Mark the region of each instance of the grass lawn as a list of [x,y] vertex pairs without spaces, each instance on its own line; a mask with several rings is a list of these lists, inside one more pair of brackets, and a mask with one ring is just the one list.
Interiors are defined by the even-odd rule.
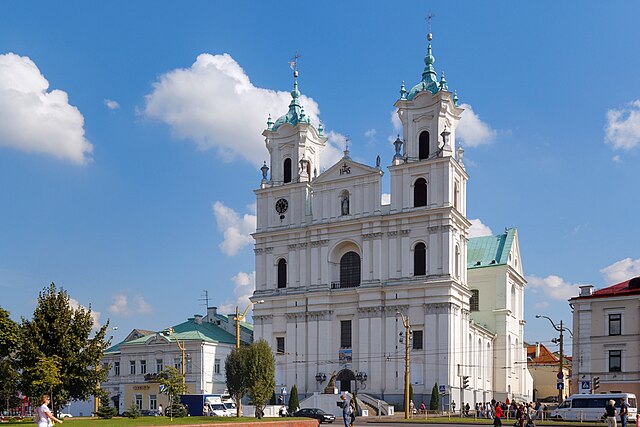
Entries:
[[[174,418],[173,421],[168,417],[163,416],[161,417],[141,417],[134,419],[120,417],[116,417],[109,419],[104,419],[88,417],[65,418],[63,426],[56,424],[55,427],[123,427],[154,426],[198,424],[234,423],[241,422],[274,422],[280,418],[265,418],[258,420],[253,417],[190,417]],[[8,426],[25,425],[34,426],[33,422],[31,418],[26,418],[22,421],[4,422],[0,424],[2,426]],[[304,419],[292,417],[286,420]]]

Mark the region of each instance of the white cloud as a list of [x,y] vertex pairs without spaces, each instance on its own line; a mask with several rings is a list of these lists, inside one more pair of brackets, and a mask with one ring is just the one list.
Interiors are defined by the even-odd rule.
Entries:
[[470,219],[471,225],[469,229],[469,238],[480,237],[485,236],[489,236],[493,235],[492,230],[479,219]]
[[321,153],[321,164],[324,165],[324,170],[332,166],[340,160],[343,156],[343,152],[346,148],[347,140],[346,136],[336,132],[330,131],[325,135],[328,139],[325,147]]
[[219,307],[219,312],[225,314],[234,313],[236,305],[240,310],[244,310],[250,303],[249,299],[253,294],[255,287],[255,271],[250,273],[240,272],[231,278],[234,283],[234,301],[227,301]]
[[528,283],[528,287],[535,292],[539,291],[548,296],[554,299],[563,300],[578,296],[580,291],[579,287],[587,284],[575,284],[569,283],[560,277],[555,275],[550,275],[545,278],[540,278],[534,275],[525,277]]
[[630,150],[640,145],[640,100],[635,100],[627,105],[627,107],[620,109],[612,109],[607,112],[607,123],[605,129],[605,142],[613,146],[614,149]]
[[[242,158],[256,165],[260,165],[269,156],[261,134],[266,127],[267,118],[270,113],[273,120],[286,113],[291,99],[290,93],[286,91],[275,91],[254,86],[239,64],[229,54],[213,55],[205,53],[198,56],[195,62],[188,68],[175,69],[164,74],[153,84],[153,90],[146,98],[146,104],[142,114],[146,117],[159,120],[169,125],[175,138],[192,140],[202,150],[216,148],[221,156],[226,161]],[[318,125],[319,109],[317,103],[311,98],[301,95],[300,102],[313,123]],[[304,85],[301,81],[301,91]]]
[[107,108],[111,110],[115,110],[120,108],[120,106],[118,102],[110,99],[104,99],[104,104]]
[[[98,330],[101,326],[100,322],[99,322],[101,315],[101,313],[92,309],[91,312],[91,316],[93,320],[92,330]],[[81,304],[76,300],[72,298],[69,298],[69,305],[72,309],[76,309],[80,307],[88,311],[87,307],[86,307]]]
[[615,163],[623,163],[623,162],[620,156],[619,155],[615,155],[614,157],[613,155],[612,161]]
[[113,314],[127,317],[136,314],[147,314],[152,311],[151,307],[146,301],[143,296],[137,296],[133,298],[133,303],[130,305],[128,296],[122,293],[114,295],[112,298],[113,302],[108,308],[109,312]]
[[391,202],[391,194],[387,193],[382,193],[381,198],[381,204],[384,205],[389,205]]
[[606,282],[610,285],[620,283],[628,280],[632,278],[640,276],[640,258],[634,260],[631,258],[625,258],[610,265],[600,270]]
[[465,109],[456,131],[457,133],[457,137],[464,146],[470,147],[474,147],[479,145],[491,143],[495,137],[497,132],[494,130],[487,124],[480,120],[479,116],[474,112],[472,106],[468,104],[462,104],[461,107]]
[[539,309],[543,309],[549,307],[550,303],[546,301],[542,301],[537,303],[534,305],[534,308]]
[[59,90],[48,91],[49,84],[36,65],[30,58],[11,53],[0,55],[0,145],[31,153],[42,153],[79,164],[87,164],[94,146],[84,137],[84,117],[76,107],[69,104],[67,92]]
[[365,137],[372,139],[375,138],[375,137],[377,133],[376,129],[372,129],[374,128],[368,130],[364,133]]
[[223,233],[223,240],[219,246],[221,251],[228,256],[233,256],[246,246],[252,244],[254,241],[251,235],[256,229],[256,215],[245,214],[241,217],[239,213],[230,208],[220,201],[216,201],[213,206],[213,209],[219,231]]
[[402,123],[398,115],[397,109],[390,112],[390,119],[395,131],[398,132],[402,129]]

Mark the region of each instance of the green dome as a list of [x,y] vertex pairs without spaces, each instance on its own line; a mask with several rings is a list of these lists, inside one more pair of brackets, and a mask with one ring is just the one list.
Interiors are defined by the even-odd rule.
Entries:
[[290,124],[292,127],[299,123],[310,123],[310,119],[304,113],[304,111],[299,102],[298,99],[300,96],[300,92],[298,88],[297,80],[294,80],[294,89],[290,92],[292,99],[289,105],[289,109],[287,113],[277,119],[273,125],[270,130],[275,131],[281,126],[286,123]]
[[425,68],[422,74],[422,80],[410,90],[407,96],[407,100],[412,100],[420,92],[428,91],[435,95],[441,88],[438,81],[436,72],[433,66],[435,62],[435,58],[432,53],[432,48],[430,43],[428,46],[427,53],[424,58]]

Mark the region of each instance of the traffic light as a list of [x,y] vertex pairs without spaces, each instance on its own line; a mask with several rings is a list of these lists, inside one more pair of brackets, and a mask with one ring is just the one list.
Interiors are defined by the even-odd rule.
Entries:
[[463,376],[463,389],[465,389],[469,388],[469,382],[470,376]]
[[600,386],[599,383],[600,377],[593,377],[593,391],[597,390]]

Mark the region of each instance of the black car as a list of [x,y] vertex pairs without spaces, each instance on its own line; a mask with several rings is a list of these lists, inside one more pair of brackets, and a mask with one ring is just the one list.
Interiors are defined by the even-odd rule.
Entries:
[[321,423],[325,422],[329,423],[333,423],[335,420],[335,416],[331,414],[325,413],[322,409],[314,408],[303,408],[293,414],[294,417],[305,417],[317,419]]

